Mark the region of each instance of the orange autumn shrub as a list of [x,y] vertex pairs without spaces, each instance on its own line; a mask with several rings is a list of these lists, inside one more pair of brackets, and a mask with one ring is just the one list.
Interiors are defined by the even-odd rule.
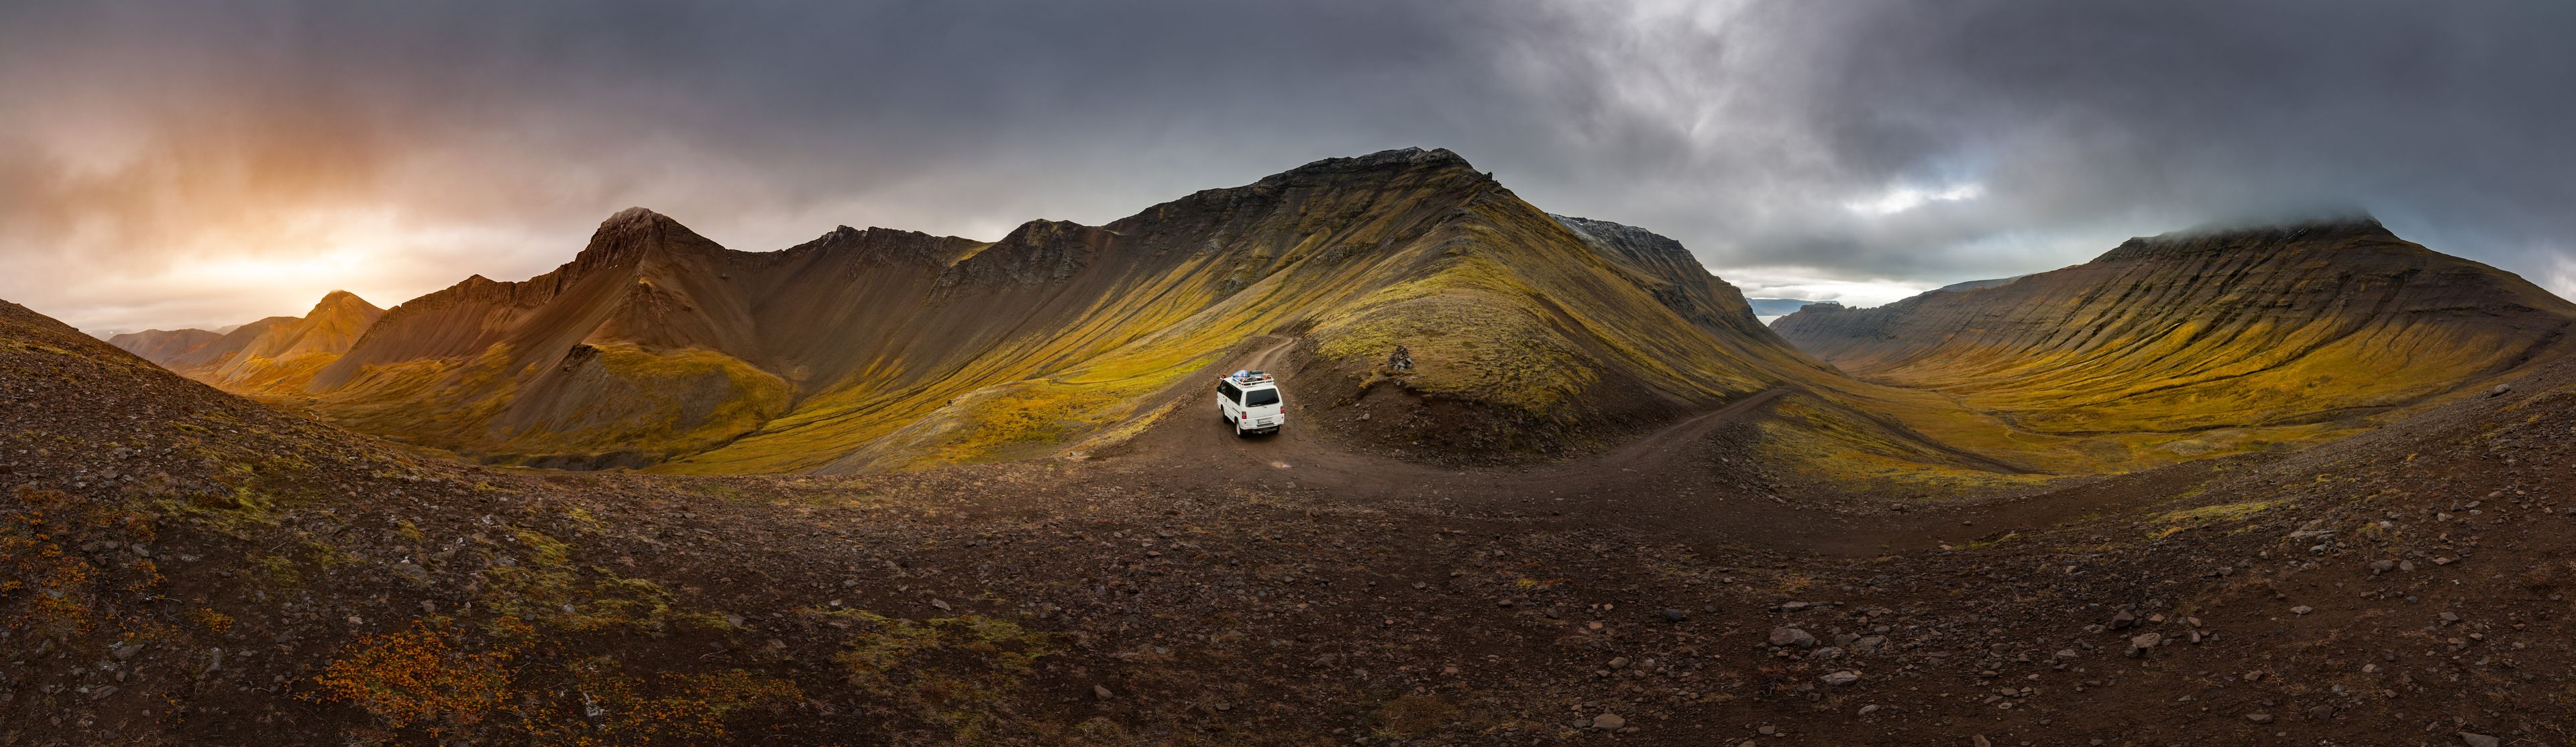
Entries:
[[356,704],[396,730],[435,721],[463,727],[478,722],[510,696],[511,674],[505,666],[511,656],[504,652],[469,654],[454,650],[443,636],[416,625],[412,630],[363,638],[351,644],[316,677],[321,700]]

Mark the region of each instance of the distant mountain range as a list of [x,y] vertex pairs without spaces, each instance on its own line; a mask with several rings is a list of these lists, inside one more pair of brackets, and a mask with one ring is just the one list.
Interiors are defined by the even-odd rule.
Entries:
[[1791,314],[1808,305],[1823,302],[1799,299],[1771,298],[1757,298],[1748,300],[1756,316],[1773,317]]
[[[1277,346],[1299,405],[1348,414],[1379,407],[1390,417],[1347,420],[1355,437],[1397,451],[1471,459],[1527,459],[1589,448],[1768,390],[1781,390],[1761,446],[1834,479],[1973,479],[2134,469],[2196,455],[2271,448],[2349,434],[2387,415],[2469,391],[2558,351],[2576,308],[2505,272],[2426,250],[2365,221],[2136,238],[2089,264],[2029,276],[1955,284],[1877,308],[1742,296],[1673,240],[1633,226],[1542,212],[1448,151],[1408,149],[1319,161],[1239,187],[1201,191],[1102,226],[1033,220],[995,241],[843,226],[779,252],[731,251],[654,211],[632,208],[605,219],[573,260],[539,277],[509,283],[476,276],[387,310],[335,292],[302,318],[267,318],[222,335],[195,329],[117,335],[113,344],[196,379],[270,401],[292,403],[351,427],[494,462],[581,468],[625,466],[684,472],[872,471],[1088,451],[1140,430],[1197,377],[1258,347]],[[1411,353],[1409,369],[1383,365],[1399,346]]]
[[271,317],[218,332],[198,329],[153,330],[110,336],[109,343],[188,376],[240,393],[269,394],[297,391],[311,375],[349,349],[385,312],[346,290],[329,293],[303,317]]

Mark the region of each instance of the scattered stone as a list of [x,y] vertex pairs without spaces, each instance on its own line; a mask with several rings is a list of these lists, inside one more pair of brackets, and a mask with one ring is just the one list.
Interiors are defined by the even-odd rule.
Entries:
[[1592,728],[1600,730],[1618,730],[1626,725],[1625,719],[1616,715],[1605,713],[1594,717],[1591,722]]
[[1664,609],[1659,613],[1665,621],[1672,623],[1677,623],[1685,621],[1689,619],[1689,613],[1679,609]]
[[2274,718],[2271,714],[2265,713],[2251,713],[2244,715],[2246,719],[2254,723],[2261,724],[2267,724],[2272,722]]
[[2301,615],[2306,615],[2313,612],[2314,608],[2306,605],[2294,606],[2290,611],[2294,614]]
[[1773,630],[1769,637],[1769,645],[1776,647],[1791,647],[1806,648],[1816,646],[1817,640],[1813,635],[1795,627],[1784,627]]
[[1845,686],[1853,684],[1859,681],[1862,677],[1858,673],[1850,670],[1840,670],[1823,675],[1818,679],[1828,685],[1837,686]]
[[2372,562],[2369,566],[2374,575],[2383,574],[2395,570],[2398,564],[2393,560],[2383,559]]
[[2458,733],[2461,739],[2470,747],[2497,747],[2501,743],[2497,737],[2463,731]]
[[[2512,388],[2508,385],[2500,384],[2487,391],[2487,397],[2494,397],[2501,396],[2510,392]],[[2489,743],[2492,744],[2492,738]]]
[[1113,692],[1109,689],[1102,685],[1095,684],[1093,691],[1095,698],[1101,700],[1111,700],[1114,696]]
[[2161,643],[2162,635],[2155,633],[2147,633],[2133,637],[2129,641],[2127,655],[2134,658],[2144,656],[2147,650],[2153,648]]

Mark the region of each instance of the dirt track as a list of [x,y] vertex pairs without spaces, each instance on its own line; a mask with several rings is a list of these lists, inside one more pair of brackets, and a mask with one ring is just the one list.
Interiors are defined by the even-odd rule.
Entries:
[[[1290,402],[1290,423],[1275,435],[1238,438],[1217,418],[1211,392],[1196,378],[1175,387],[1179,407],[1134,439],[1112,463],[1122,475],[1148,475],[1194,487],[1254,486],[1307,492],[1327,500],[1377,506],[1400,504],[1449,513],[1531,515],[1573,526],[1678,532],[1698,543],[1757,545],[1788,552],[1859,556],[1967,542],[2060,523],[2136,497],[2135,480],[2085,480],[2039,494],[1916,508],[1910,511],[1854,510],[1829,496],[1803,496],[1794,501],[1762,479],[1731,434],[1769,417],[1769,406],[1796,391],[1774,387],[1669,425],[1606,451],[1557,463],[1507,467],[1455,468],[1424,464],[1375,453],[1327,434],[1313,419],[1338,416],[1301,398],[1289,354],[1298,339],[1284,337],[1208,370],[1207,377],[1239,369],[1268,370],[1280,377]],[[1581,512],[1565,512],[1567,502],[1581,502]],[[2157,487],[2176,479],[2159,474]]]

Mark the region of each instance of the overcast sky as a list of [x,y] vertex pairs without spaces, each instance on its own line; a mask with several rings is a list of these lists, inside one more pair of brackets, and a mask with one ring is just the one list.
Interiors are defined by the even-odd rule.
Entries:
[[1921,288],[2078,264],[2134,234],[2354,208],[2372,211],[2405,237],[2576,293],[2576,3],[1884,1],[1670,2],[976,2],[902,3],[0,3],[0,295],[94,332],[230,324],[303,311],[326,291],[345,287],[385,307],[475,274],[519,280],[568,260],[600,219],[631,204],[655,208],[738,250],[778,250],[845,223],[993,239],[1032,217],[1102,223],[1199,189],[1237,185],[1319,158],[1408,146],[1452,148],[1546,210],[1638,225],[1679,239],[1748,294],[1883,303]]

